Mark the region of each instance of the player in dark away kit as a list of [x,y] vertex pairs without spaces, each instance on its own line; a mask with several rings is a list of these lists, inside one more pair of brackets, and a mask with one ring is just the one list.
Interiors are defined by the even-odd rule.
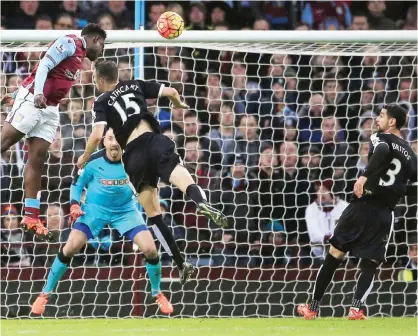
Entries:
[[313,319],[317,317],[320,303],[326,289],[331,281],[335,271],[340,264],[346,252],[351,252],[354,256],[361,258],[360,267],[360,273],[348,317],[351,320],[359,320],[366,319],[364,312],[360,309],[372,289],[376,270],[380,263],[385,262],[386,252],[393,227],[394,216],[393,211],[400,198],[405,195],[417,195],[417,157],[407,142],[401,138],[400,130],[405,124],[407,117],[407,112],[401,107],[397,105],[385,105],[376,121],[378,132],[372,136],[370,141],[369,164],[357,181],[354,187],[354,194],[349,205],[342,214],[330,240],[331,247],[329,253],[319,271],[317,276],[313,294],[308,304],[298,306],[297,312],[307,319]]
[[173,141],[161,133],[159,125],[153,114],[148,111],[146,103],[147,98],[168,97],[176,108],[189,108],[181,100],[176,89],[167,87],[156,82],[145,82],[141,80],[134,80],[118,82],[118,68],[116,63],[112,61],[96,62],[94,76],[97,89],[102,93],[95,101],[92,109],[93,117],[93,130],[89,138],[84,154],[79,159],[77,166],[82,168],[101,140],[106,125],[112,128],[118,142],[124,151],[122,159],[125,169],[136,192],[138,201],[143,207],[147,215],[149,223],[158,229],[165,240],[181,273],[183,283],[195,272],[195,268],[184,260],[177,246],[171,231],[163,221],[158,196],[157,185],[159,178],[166,183],[170,182],[178,188],[198,205],[198,211],[222,227],[227,227],[227,219],[222,213],[208,204],[205,193],[194,181],[187,169],[183,166]]

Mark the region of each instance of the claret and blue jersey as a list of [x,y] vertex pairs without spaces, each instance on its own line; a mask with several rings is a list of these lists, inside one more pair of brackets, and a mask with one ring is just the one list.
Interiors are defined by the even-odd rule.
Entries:
[[[135,234],[140,231],[148,229],[137,207],[137,203],[130,185],[129,180],[121,162],[122,161],[112,161],[107,158],[105,148],[93,154],[83,170],[79,171],[72,184],[70,194],[71,204],[80,203],[81,196],[84,188],[87,188],[85,203],[82,205],[82,209],[85,214],[79,218],[73,228],[80,229],[79,224],[83,224],[90,229],[91,234],[83,229],[89,239],[96,237],[107,223],[116,228],[122,236],[138,227],[141,230],[135,229]],[[132,239],[134,235],[128,234],[128,238]]]

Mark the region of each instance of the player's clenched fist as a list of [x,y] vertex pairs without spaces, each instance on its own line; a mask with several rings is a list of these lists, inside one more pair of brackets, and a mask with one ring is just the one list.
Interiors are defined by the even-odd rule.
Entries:
[[71,225],[81,216],[85,214],[81,209],[80,205],[76,204],[73,204],[70,209],[70,225]]
[[46,99],[44,95],[42,94],[37,94],[34,98],[34,106],[37,108],[46,108]]

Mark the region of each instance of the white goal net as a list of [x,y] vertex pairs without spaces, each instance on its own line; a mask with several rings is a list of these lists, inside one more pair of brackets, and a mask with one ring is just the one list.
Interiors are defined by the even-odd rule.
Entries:
[[[177,271],[162,247],[163,289],[170,298],[178,317],[265,317],[294,316],[296,304],[305,302],[313,288],[313,281],[329,246],[327,241],[350,196],[357,176],[367,163],[368,140],[375,129],[373,120],[385,103],[399,103],[409,111],[409,120],[402,135],[417,150],[417,37],[407,32],[218,32],[186,32],[178,40],[164,41],[153,32],[112,32],[103,57],[118,61],[120,81],[138,77],[165,83],[177,89],[191,108],[186,111],[171,109],[165,100],[148,100],[149,108],[159,119],[164,133],[175,141],[187,167],[214,205],[223,211],[229,220],[230,227],[223,231],[196,213],[196,207],[170,186],[160,184],[161,207],[183,253],[199,270],[197,277],[183,287],[179,284]],[[28,156],[24,140],[1,156],[1,318],[30,317],[30,307],[42,288],[53,259],[68,236],[69,190],[75,163],[84,150],[91,128],[91,107],[95,94],[92,78],[92,64],[84,59],[83,68],[69,95],[60,105],[60,128],[51,147],[42,177],[41,210],[47,226],[54,234],[54,243],[44,243],[19,229],[24,196],[23,169]],[[97,241],[91,241],[73,259],[71,266],[49,301],[44,317],[147,317],[157,315],[158,308],[151,297],[142,255],[114,231],[106,228]],[[402,199],[395,212],[395,228],[387,248],[387,263],[383,264],[367,303],[369,315],[404,316],[416,315],[417,215],[417,198]],[[38,62],[46,43],[59,36],[41,36],[39,32],[16,31],[2,33],[1,96],[13,92]],[[349,307],[359,261],[350,254],[339,269],[322,303],[321,316],[343,316]],[[2,125],[11,106],[6,104],[1,107]]]

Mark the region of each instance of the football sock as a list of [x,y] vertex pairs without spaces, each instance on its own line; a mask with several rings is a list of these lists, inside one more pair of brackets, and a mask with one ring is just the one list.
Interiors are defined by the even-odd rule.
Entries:
[[65,273],[68,268],[68,265],[72,258],[64,256],[64,255],[61,251],[55,258],[50,270],[48,274],[47,282],[42,291],[42,293],[49,293],[53,292],[54,289],[58,282],[62,277]]
[[331,281],[336,270],[342,261],[342,260],[338,259],[334,257],[330,254],[328,254],[325,259],[324,262],[318,272],[313,293],[312,298],[310,302],[310,311],[318,311],[319,307],[319,304],[323,297],[326,289]]
[[152,296],[155,296],[161,292],[160,286],[161,280],[161,264],[159,258],[151,260],[150,259],[146,259],[146,268],[150,282],[151,286],[151,292]]
[[183,268],[184,259],[180,252],[179,248],[175,240],[171,230],[164,221],[161,214],[153,217],[148,218],[149,223],[153,228],[154,233],[166,252],[172,257],[176,264],[181,271]]
[[373,283],[375,276],[376,270],[379,264],[367,259],[363,259],[360,264],[360,273],[354,295],[351,307],[357,309],[357,310],[361,308],[371,291],[373,287]]
[[197,204],[208,201],[207,200],[206,195],[201,187],[195,184],[192,184],[188,186],[186,190],[186,195],[193,201]]
[[24,215],[28,217],[37,219],[39,217],[40,209],[40,201],[39,199],[25,198],[25,204],[24,211]]

